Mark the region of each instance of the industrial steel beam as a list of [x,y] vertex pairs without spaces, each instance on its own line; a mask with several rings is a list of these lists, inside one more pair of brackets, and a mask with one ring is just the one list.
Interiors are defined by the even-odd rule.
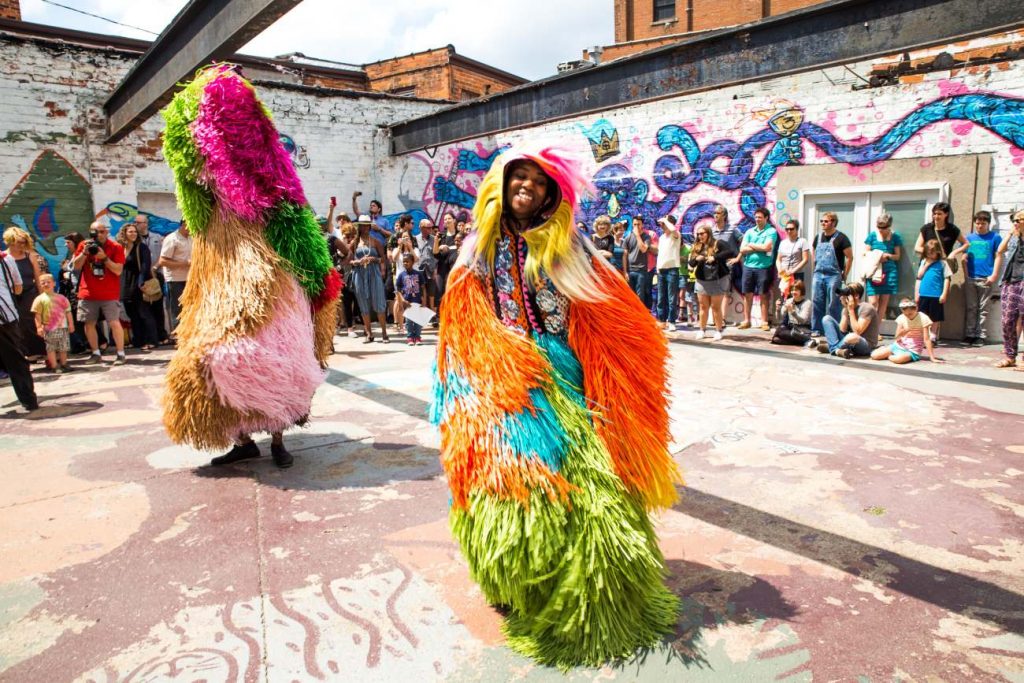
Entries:
[[881,56],[1024,26],[1024,0],[832,0],[752,24],[721,30],[594,67],[541,80],[480,100],[458,105],[390,127],[393,155],[608,109]]
[[124,78],[104,105],[107,118],[107,142],[116,142],[152,115],[171,99],[178,83],[192,75],[196,69],[215,60],[228,58],[302,0],[191,0],[172,21]]

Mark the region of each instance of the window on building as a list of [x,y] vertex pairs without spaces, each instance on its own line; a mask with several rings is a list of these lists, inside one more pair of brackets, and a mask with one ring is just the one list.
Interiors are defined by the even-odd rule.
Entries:
[[416,97],[416,86],[406,86],[404,87],[394,88],[389,90],[389,93],[395,95],[402,97]]
[[463,88],[460,93],[460,99],[464,101],[467,100],[476,99],[480,97],[480,93],[469,89]]
[[675,0],[653,0],[653,21],[656,22],[670,20],[676,18],[676,4]]

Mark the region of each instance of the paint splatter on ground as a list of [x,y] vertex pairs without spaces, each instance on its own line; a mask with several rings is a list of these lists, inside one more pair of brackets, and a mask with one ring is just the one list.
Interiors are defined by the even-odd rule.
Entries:
[[676,633],[657,651],[620,665],[562,673],[533,666],[503,647],[499,616],[484,603],[447,531],[448,496],[437,457],[438,439],[424,420],[432,347],[370,346],[339,338],[328,381],[316,395],[311,426],[287,437],[297,466],[278,472],[268,458],[219,470],[204,467],[210,455],[170,444],[160,424],[159,403],[168,352],[135,357],[123,368],[85,369],[58,378],[37,376],[45,409],[28,420],[18,414],[9,384],[0,388],[0,615],[0,679],[16,681],[568,680],[1022,680],[1024,676],[1024,493],[1023,373],[998,374],[951,350],[948,366],[919,365],[896,372],[799,353],[777,353],[741,340],[717,346],[673,344],[673,451],[688,475],[680,503],[657,519],[673,590],[684,599]]

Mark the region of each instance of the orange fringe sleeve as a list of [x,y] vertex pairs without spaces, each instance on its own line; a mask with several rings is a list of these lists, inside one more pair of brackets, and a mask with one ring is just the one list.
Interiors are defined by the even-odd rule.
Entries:
[[507,415],[534,410],[529,391],[546,385],[550,381],[550,365],[532,340],[509,330],[496,318],[485,282],[463,266],[451,272],[440,310],[437,370],[439,382],[445,383],[449,373],[459,376],[472,388],[473,394],[456,402],[454,411],[441,420],[442,459],[455,507],[466,508],[470,491],[482,490],[502,498],[515,499],[527,505],[532,491],[539,488],[551,499],[565,499],[572,487],[561,474],[552,471],[541,462],[510,453],[501,443],[500,432],[502,421]]
[[620,275],[595,259],[594,267],[600,286],[608,295],[607,300],[595,302],[574,301],[570,309],[569,342],[584,371],[584,392],[594,413],[595,429],[609,450],[616,473],[630,491],[641,498],[648,508],[669,507],[678,499],[675,483],[682,483],[681,473],[666,449],[670,437],[667,407],[667,341],[652,317]]

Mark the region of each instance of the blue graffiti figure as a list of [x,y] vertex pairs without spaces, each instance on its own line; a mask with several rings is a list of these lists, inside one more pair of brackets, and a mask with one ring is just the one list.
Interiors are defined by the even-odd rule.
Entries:
[[434,200],[440,204],[456,206],[470,210],[475,204],[476,196],[456,185],[455,178],[462,172],[485,172],[489,170],[495,159],[509,145],[504,145],[496,148],[484,157],[471,150],[459,149],[457,160],[447,176],[437,176],[434,181]]
[[174,220],[145,211],[140,212],[136,206],[125,202],[111,202],[105,209],[98,214],[97,218],[105,219],[110,227],[111,236],[115,236],[124,225],[133,221],[140,213],[148,217],[150,230],[160,235],[165,236],[177,230],[180,225],[180,221]]
[[[743,232],[754,225],[753,212],[767,201],[765,190],[782,166],[804,164],[804,142],[813,144],[836,162],[859,166],[874,164],[888,159],[919,132],[932,124],[953,120],[970,121],[1020,148],[1024,148],[1024,100],[990,94],[963,94],[940,99],[919,107],[873,141],[859,144],[844,143],[823,127],[804,120],[804,112],[794,107],[775,114],[766,127],[741,143],[726,139],[714,141],[702,149],[690,133],[676,124],[660,128],[656,136],[658,148],[670,153],[656,159],[652,176],[653,182],[664,195],[661,200],[651,201],[647,182],[634,179],[626,166],[612,164],[599,170],[593,179],[601,194],[596,198],[580,205],[581,219],[588,221],[603,213],[623,212],[657,219],[675,209],[682,196],[704,183],[723,190],[738,192],[741,217],[737,225]],[[696,222],[712,216],[716,203],[702,200],[687,207],[682,216],[682,234],[691,234]],[[755,157],[766,150],[759,165],[755,165]]]
[[605,213],[615,222],[626,220],[629,227],[633,218],[639,217],[643,218],[648,228],[654,228],[656,221],[669,213],[677,205],[679,196],[677,193],[668,193],[659,201],[649,199],[650,187],[645,180],[635,178],[627,167],[621,164],[610,164],[600,169],[594,177],[594,185],[598,192],[597,198],[584,198],[581,202],[581,210],[583,214],[579,219],[590,225],[598,215]]

